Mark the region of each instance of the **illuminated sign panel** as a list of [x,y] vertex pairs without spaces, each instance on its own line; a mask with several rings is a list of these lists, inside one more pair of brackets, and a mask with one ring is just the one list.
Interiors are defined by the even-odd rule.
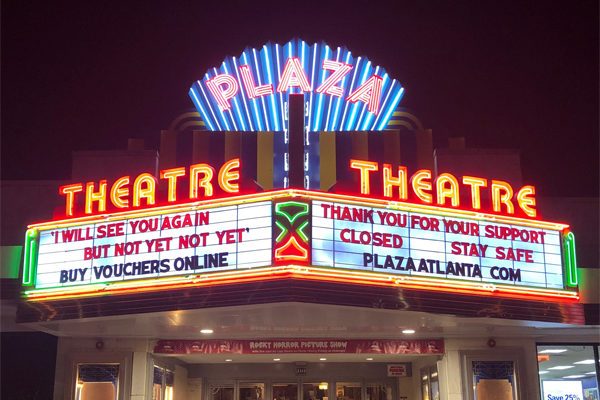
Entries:
[[331,48],[325,43],[310,44],[295,38],[284,45],[268,43],[259,48],[248,48],[238,57],[227,57],[218,68],[211,68],[201,80],[196,81],[190,89],[189,94],[208,129],[212,131],[265,131],[288,132],[288,120],[289,94],[305,93],[305,130],[314,132],[325,131],[347,131],[370,130],[379,131],[385,129],[405,90],[397,80],[391,79],[384,69],[362,56],[355,57],[346,47]]
[[184,288],[291,278],[471,294],[528,297],[569,301],[578,299],[577,292],[564,290],[566,286],[576,286],[574,239],[567,225],[556,223],[377,199],[293,189],[288,189],[158,208],[48,222],[31,225],[26,238],[23,279],[26,297],[31,300]]
[[312,201],[312,264],[318,266],[328,266],[394,274],[499,283],[548,288],[564,288],[560,231],[446,215],[437,215],[424,212],[400,211],[382,207],[367,207],[327,201]]
[[118,218],[71,226],[63,226],[39,230],[39,247],[34,287],[41,288],[158,278],[212,271],[221,271],[271,265],[271,201],[260,201],[251,203],[200,209],[189,207],[186,211]]

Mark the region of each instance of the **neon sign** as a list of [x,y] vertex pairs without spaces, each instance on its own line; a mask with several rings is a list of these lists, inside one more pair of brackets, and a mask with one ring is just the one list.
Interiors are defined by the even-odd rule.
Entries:
[[31,225],[26,237],[23,284],[36,288],[25,293],[29,299],[55,298],[135,291],[146,291],[202,285],[235,283],[292,277],[359,284],[393,286],[462,293],[577,300],[577,293],[563,289],[576,284],[572,234],[564,224],[384,200],[292,189],[218,199],[208,199],[191,203]]
[[[84,192],[85,202],[85,214],[93,214],[105,212],[109,209],[120,210],[145,206],[149,207],[157,205],[156,196],[158,181],[154,176],[148,173],[143,173],[134,178],[131,190],[132,179],[128,176],[122,177],[113,182],[109,191],[107,179],[97,182],[77,183],[61,186],[58,194],[65,196],[66,205],[65,210],[65,216],[71,217],[79,213],[75,209],[78,192]],[[188,189],[188,200],[210,197],[214,196],[215,186],[214,178],[217,174],[218,187],[225,193],[239,193],[240,188],[237,182],[240,178],[240,160],[236,158],[225,162],[216,174],[212,165],[202,163],[191,165],[188,172],[184,166],[160,171],[160,177],[167,185],[167,203],[173,203],[178,201],[177,195],[179,187],[184,185],[179,182],[187,179]],[[189,178],[185,178],[189,172]]]
[[[435,204],[441,206],[460,207],[460,187],[458,179],[450,173],[442,173],[434,179],[431,170],[422,170],[416,171],[409,180],[406,167],[398,165],[395,177],[391,164],[383,164],[381,178],[382,194],[388,198],[394,198],[405,201],[411,198],[425,204],[434,204],[434,198],[433,193],[435,192]],[[535,218],[537,214],[536,208],[535,191],[534,186],[526,185],[519,189],[516,196],[512,187],[508,182],[497,180],[491,180],[489,187],[491,202],[491,209],[496,213],[515,214],[515,209],[513,198],[515,198],[521,212],[528,217]],[[463,176],[461,182],[463,189],[467,189],[470,196],[470,205],[473,210],[480,210],[482,205],[482,190],[488,189],[488,180],[483,178],[468,176]],[[369,195],[371,191],[371,173],[379,171],[379,163],[365,160],[350,160],[350,168],[359,172],[361,194]],[[397,197],[393,194],[397,190]]]
[[[430,170],[418,170],[409,178],[406,166],[381,165],[377,162],[351,159],[349,163],[350,170],[357,171],[359,180],[358,189],[363,196],[372,196],[372,187],[380,183],[380,193],[386,198],[454,208],[469,207],[473,210],[482,210],[482,192],[488,189],[489,204],[485,204],[486,208],[498,214],[513,215],[517,213],[530,218],[537,217],[535,188],[527,184],[515,192],[512,186],[507,182],[492,179],[488,184],[488,179],[464,175],[460,181],[452,174],[443,173],[434,179]],[[128,176],[119,178],[109,186],[107,179],[97,182],[77,183],[61,186],[58,194],[65,196],[65,216],[70,217],[83,214],[75,208],[79,197],[83,196],[84,214],[91,215],[105,212],[154,207],[157,203],[170,204],[213,197],[217,188],[224,194],[240,194],[241,161],[237,158],[225,162],[217,172],[210,164],[195,164],[188,167],[179,167],[160,171],[161,182],[166,185],[166,199],[157,199],[158,180],[149,173],[142,173],[134,179]],[[466,204],[461,204],[461,191],[469,193],[470,201]],[[181,188],[186,189],[186,197],[178,199],[177,194],[182,192]],[[299,245],[299,235],[295,242]]]
[[289,105],[288,94],[305,93],[305,132],[370,130],[379,131],[385,129],[404,92],[399,82],[390,78],[383,68],[374,65],[366,57],[355,57],[344,46],[333,49],[323,42],[310,45],[298,38],[283,45],[268,43],[259,48],[248,48],[238,57],[227,57],[219,68],[210,69],[201,80],[195,82],[190,89],[189,95],[209,130],[214,131],[265,131],[288,132],[287,110]]

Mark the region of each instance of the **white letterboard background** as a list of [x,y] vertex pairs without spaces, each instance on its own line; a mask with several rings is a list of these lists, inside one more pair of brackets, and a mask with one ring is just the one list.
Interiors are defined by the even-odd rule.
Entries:
[[[448,217],[380,208],[364,207],[331,202],[312,201],[312,265],[357,270],[461,280],[478,281],[536,287],[564,289],[561,255],[560,236],[558,231],[446,216]],[[386,255],[405,257],[402,266],[406,267],[406,258],[413,257],[417,270],[421,259],[439,260],[441,269],[445,272],[447,262],[478,264],[481,269],[482,278],[433,273],[397,270],[392,268],[374,268],[374,263],[364,266],[363,253],[378,254],[378,264],[384,265]],[[354,229],[358,234],[363,231],[399,234],[404,242],[400,248],[394,248],[377,246],[344,242],[340,236],[342,229]],[[485,229],[487,225],[540,231],[545,233],[544,244],[525,242],[518,240],[491,238],[485,237]],[[356,222],[331,218],[331,207],[328,211],[328,218],[324,218],[324,211],[322,205],[358,208],[374,211],[373,222]],[[480,236],[445,233],[443,218],[455,221],[474,222],[479,225]],[[487,245],[486,257],[451,254],[451,245],[454,241]],[[532,250],[532,262],[496,259],[496,248],[499,246],[506,248]],[[418,227],[410,229],[410,219],[412,215],[439,219],[440,231],[423,230]],[[406,227],[382,225],[377,210],[384,212],[392,212],[406,215],[408,222]],[[521,282],[491,278],[491,270],[494,266],[501,268],[520,269]]]
[[[154,216],[144,216],[58,229],[41,231],[36,276],[36,288],[41,288],[154,278],[169,276],[197,274],[205,272],[270,266],[272,252],[271,201],[259,202],[166,214]],[[170,268],[168,272],[160,272],[152,274],[126,275],[95,278],[94,269],[100,266],[169,259]],[[124,235],[106,238],[99,238],[63,243],[61,230],[81,228],[85,234],[87,228],[96,237],[96,229],[101,226],[120,222],[125,221]],[[174,259],[199,256],[199,263],[203,265],[203,255],[227,252],[227,266],[177,271],[174,267]],[[160,230],[164,218],[180,215],[182,219],[187,214],[192,215],[192,222],[196,213],[209,212],[209,223],[202,225]],[[179,248],[179,236],[208,233],[206,246]],[[133,233],[131,221],[158,218],[159,230],[140,233]],[[114,256],[115,243],[142,241],[138,254]],[[220,244],[216,232],[244,228],[241,242],[237,242],[237,234],[235,243],[226,243]],[[108,257],[88,260],[84,260],[84,248],[105,245],[109,243]],[[148,252],[145,240],[159,239],[171,236],[170,250]],[[87,268],[85,279],[62,283],[60,281],[61,270],[83,269]],[[58,243],[55,243],[55,235],[59,235]]]

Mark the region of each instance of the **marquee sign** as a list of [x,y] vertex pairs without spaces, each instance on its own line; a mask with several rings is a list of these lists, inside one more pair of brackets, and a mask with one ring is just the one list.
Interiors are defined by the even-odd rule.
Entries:
[[[157,176],[147,173],[115,179],[72,183],[58,188],[65,201],[64,219],[29,225],[26,238],[23,274],[24,295],[31,300],[157,290],[278,279],[282,277],[503,296],[533,296],[541,299],[578,300],[578,293],[567,288],[577,286],[574,237],[565,224],[539,221],[536,208],[535,187],[528,185],[519,188],[501,180],[434,172],[425,168],[409,172],[405,166],[354,158],[342,149],[332,157],[320,152],[321,131],[383,131],[403,94],[403,87],[383,70],[364,57],[355,57],[345,48],[330,49],[326,44],[293,40],[284,45],[267,43],[260,49],[246,49],[240,57],[229,57],[192,86],[189,94],[207,126],[214,131],[271,131],[288,133],[273,136],[272,174],[274,191],[257,192],[256,175],[244,173],[241,157],[226,160],[220,165],[200,163],[161,170]],[[337,167],[331,183],[336,193],[310,191],[329,161]],[[289,117],[297,118],[289,132]],[[347,171],[339,170],[346,161]]]
[[577,293],[564,288],[577,285],[573,235],[564,224],[382,199],[290,189],[217,199],[206,199],[196,202],[55,221],[31,225],[26,238],[23,284],[32,288],[24,293],[30,299],[114,293],[236,282],[276,279],[285,276],[313,279],[471,293],[563,299],[577,299]]
[[305,131],[347,131],[384,130],[405,91],[398,81],[389,77],[384,69],[362,56],[355,57],[346,47],[331,48],[323,42],[310,45],[300,39],[294,39],[282,45],[269,42],[260,48],[248,48],[238,57],[227,57],[218,68],[209,69],[201,80],[196,81],[189,90],[189,95],[209,130],[214,131],[265,131],[288,132],[288,94],[305,93]]

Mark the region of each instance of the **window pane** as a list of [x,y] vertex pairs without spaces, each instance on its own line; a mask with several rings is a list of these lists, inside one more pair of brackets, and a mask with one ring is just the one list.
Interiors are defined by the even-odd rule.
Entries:
[[544,399],[554,396],[558,398],[574,398],[599,400],[598,377],[595,365],[595,358],[593,346],[581,346],[541,345],[537,347],[538,357],[538,366],[540,385],[540,390]]
[[328,382],[322,382],[320,383],[307,383],[303,384],[303,400],[323,400],[324,398],[328,398]]
[[152,399],[155,400],[162,400],[162,392],[164,372],[164,369],[157,366],[154,366],[153,377],[153,390]]
[[432,380],[431,383],[431,396],[432,400],[439,400],[440,398],[439,386],[439,382],[437,380],[435,381]]
[[105,400],[115,400],[117,396],[119,364],[78,364],[77,369],[77,380],[75,396],[75,400],[88,400],[92,399]]
[[273,384],[273,396],[274,400],[297,400],[297,394],[298,388],[297,384]]
[[174,375],[173,371],[169,370],[165,370],[165,385],[164,400],[173,400],[174,382]]
[[422,399],[425,400],[430,400],[429,393],[429,387],[428,383],[423,383],[422,386]]
[[337,400],[361,400],[361,384],[356,382],[350,383],[337,382],[336,385],[336,394]]

